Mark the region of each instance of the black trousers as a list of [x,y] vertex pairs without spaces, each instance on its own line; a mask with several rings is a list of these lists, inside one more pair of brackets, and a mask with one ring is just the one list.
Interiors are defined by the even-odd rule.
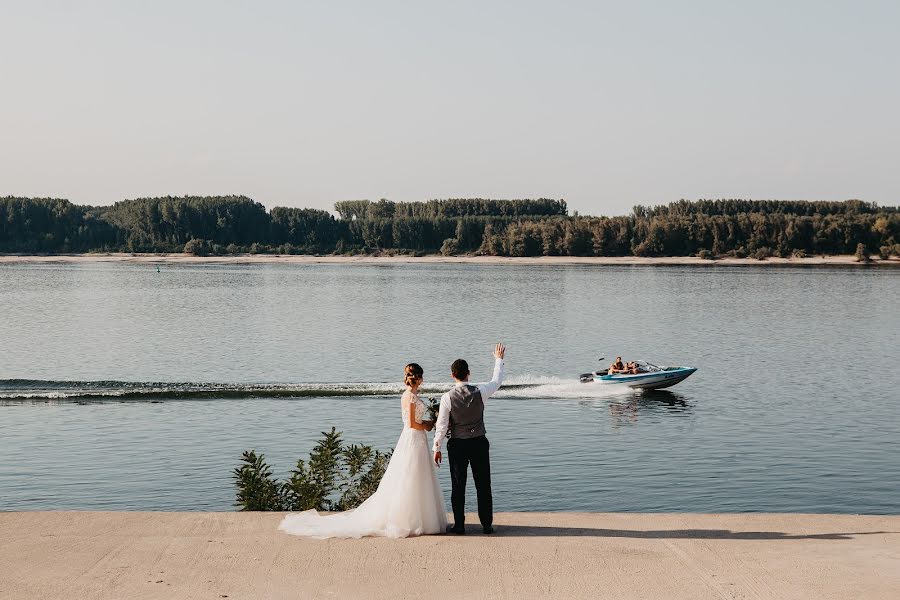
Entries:
[[465,494],[468,470],[470,464],[476,489],[479,518],[483,527],[492,526],[493,516],[489,451],[489,442],[485,436],[465,439],[451,438],[448,442],[448,457],[451,479],[451,501],[455,524],[458,528],[464,526],[465,518]]

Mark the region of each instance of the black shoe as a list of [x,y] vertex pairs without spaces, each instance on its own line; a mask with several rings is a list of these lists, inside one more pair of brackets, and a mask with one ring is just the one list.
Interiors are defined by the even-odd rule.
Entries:
[[492,526],[488,526],[483,528],[483,533],[487,535],[494,534],[495,530]]
[[450,525],[448,524],[446,528],[446,533],[450,533],[458,535],[465,535],[465,527],[458,527],[454,525]]

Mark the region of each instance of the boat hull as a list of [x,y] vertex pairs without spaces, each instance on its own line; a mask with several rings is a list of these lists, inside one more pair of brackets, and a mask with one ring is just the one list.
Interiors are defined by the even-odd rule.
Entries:
[[686,367],[679,367],[655,372],[631,374],[598,375],[593,378],[594,383],[606,386],[618,386],[639,389],[661,389],[670,387],[684,380],[696,371],[696,368]]

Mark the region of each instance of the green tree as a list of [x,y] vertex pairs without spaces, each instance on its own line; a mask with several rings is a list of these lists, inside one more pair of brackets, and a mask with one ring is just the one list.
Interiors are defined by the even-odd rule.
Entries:
[[545,199],[496,200],[475,198],[406,202],[354,200],[335,203],[339,219],[322,210],[276,207],[267,213],[263,205],[245,196],[172,196],[124,200],[107,207],[77,206],[64,199],[0,197],[0,252],[45,253],[98,251],[227,253],[348,253],[386,251],[440,252],[446,239],[456,239],[455,253],[477,252],[482,254],[516,256],[557,255],[582,256],[692,256],[702,251],[739,256],[773,253],[785,257],[799,250],[810,254],[853,254],[858,244],[892,252],[900,239],[900,211],[895,207],[883,207],[857,200],[843,202],[755,201],[736,199],[680,201],[658,206],[635,206],[631,215],[611,217],[568,216],[565,201]]

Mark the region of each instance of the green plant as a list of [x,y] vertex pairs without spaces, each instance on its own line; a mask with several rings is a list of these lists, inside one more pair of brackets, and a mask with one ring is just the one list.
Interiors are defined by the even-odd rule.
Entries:
[[356,507],[376,491],[390,460],[390,453],[386,454],[367,446],[352,445],[343,450],[344,462],[347,467],[346,482],[342,488],[343,492],[334,510],[345,510]]
[[190,254],[197,256],[205,256],[209,254],[210,248],[206,240],[192,238],[183,246],[183,253]]
[[698,254],[698,257],[704,260],[715,260],[716,258],[714,254],[710,250],[706,249],[701,249]]
[[766,247],[761,247],[756,250],[753,255],[754,258],[761,261],[765,260],[769,257],[772,256],[772,252],[770,248]]
[[234,469],[234,478],[238,489],[236,501],[242,510],[253,511],[275,511],[283,509],[282,496],[279,483],[272,476],[270,467],[265,463],[263,455],[257,455],[254,450],[244,452],[241,459],[243,464]]
[[445,256],[451,256],[459,253],[459,244],[457,239],[453,238],[449,238],[444,240],[440,250],[440,253]]
[[376,490],[389,462],[392,453],[375,450],[369,446],[352,444],[346,447],[342,441],[342,434],[333,427],[330,432],[322,432],[322,437],[310,453],[308,461],[299,460],[286,481],[278,481],[272,475],[271,468],[266,464],[263,455],[258,455],[252,450],[243,452],[240,466],[234,469],[233,476],[237,490],[236,503],[242,510],[263,511],[293,511],[313,509],[323,511],[340,511],[357,507]]
[[858,243],[856,249],[855,256],[857,261],[860,262],[866,263],[870,262],[870,257],[868,251],[864,243]]

